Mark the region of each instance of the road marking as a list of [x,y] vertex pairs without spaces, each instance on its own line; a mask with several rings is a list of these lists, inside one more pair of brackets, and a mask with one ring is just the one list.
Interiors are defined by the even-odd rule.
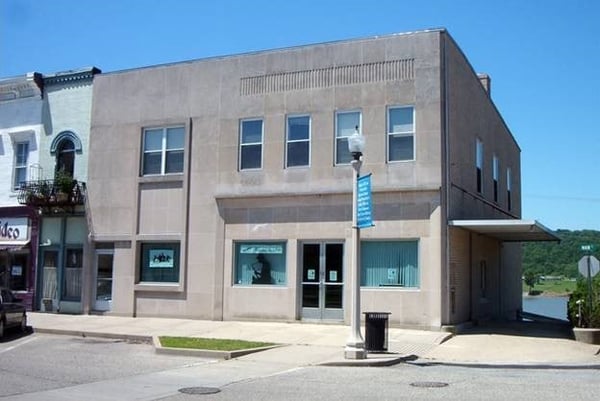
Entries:
[[0,350],[0,354],[10,351],[11,351],[21,346],[36,340],[39,338],[37,337],[31,337],[33,338],[29,338],[21,342],[2,350]]

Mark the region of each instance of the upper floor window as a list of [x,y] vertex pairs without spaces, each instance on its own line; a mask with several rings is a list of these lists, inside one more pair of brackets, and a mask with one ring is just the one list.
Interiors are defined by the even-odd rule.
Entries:
[[19,189],[22,183],[27,180],[27,167],[29,152],[29,142],[20,142],[15,144],[14,148],[15,152],[14,174],[13,189]]
[[349,164],[352,160],[352,155],[348,148],[348,137],[354,134],[357,128],[362,133],[361,122],[361,111],[345,111],[336,113],[336,131],[335,160],[335,164]]
[[494,202],[498,202],[499,178],[499,160],[498,158],[495,154],[493,157],[493,190]]
[[184,156],[185,130],[182,125],[177,127],[153,128],[144,130],[143,149],[142,175],[159,175],[183,173]]
[[506,176],[507,182],[507,204],[508,210],[512,210],[512,192],[511,194],[512,188],[512,180],[511,176],[512,176],[510,168],[507,168]]
[[414,160],[414,136],[415,132],[414,127],[414,107],[411,106],[407,107],[390,107],[388,110],[388,140],[387,144],[388,148],[388,162],[395,161],[405,161]]
[[239,170],[258,169],[262,168],[263,129],[263,119],[253,119],[251,120],[242,120],[240,124],[240,136],[239,159]]
[[73,178],[74,174],[75,150],[75,146],[70,139],[63,139],[57,148],[56,153],[56,172],[63,171]]
[[482,140],[478,139],[476,141],[476,185],[478,194],[483,192],[483,150],[484,152]]
[[310,116],[289,116],[287,120],[286,149],[286,167],[308,166],[310,163]]

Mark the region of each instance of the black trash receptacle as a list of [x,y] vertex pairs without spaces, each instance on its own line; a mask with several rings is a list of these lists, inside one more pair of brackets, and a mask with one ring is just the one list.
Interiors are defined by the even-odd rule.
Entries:
[[386,352],[388,349],[388,323],[390,312],[364,312],[365,316],[365,347],[367,351],[376,352]]

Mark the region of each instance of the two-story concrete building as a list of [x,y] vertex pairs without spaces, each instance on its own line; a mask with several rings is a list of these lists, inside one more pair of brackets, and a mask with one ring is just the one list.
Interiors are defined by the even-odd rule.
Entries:
[[182,317],[208,319],[313,320],[349,321],[352,181],[348,137],[358,129],[367,140],[362,173],[371,173],[375,227],[363,230],[361,246],[361,293],[363,311],[389,311],[391,324],[430,329],[485,318],[515,318],[521,307],[520,244],[512,241],[554,238],[540,224],[521,220],[520,148],[490,98],[488,77],[478,76],[446,30],[427,31],[304,46],[156,66],[99,75],[94,80],[88,183],[91,240],[98,255],[110,255],[112,266],[112,313],[117,315]]

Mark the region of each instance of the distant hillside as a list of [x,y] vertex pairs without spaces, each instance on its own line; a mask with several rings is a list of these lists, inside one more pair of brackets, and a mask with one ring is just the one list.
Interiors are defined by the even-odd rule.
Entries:
[[592,245],[596,248],[593,253],[596,257],[600,259],[600,231],[590,230],[575,231],[565,230],[559,230],[555,232],[561,239],[561,243],[532,242],[523,244],[523,273],[531,271],[536,275],[563,276],[570,278],[575,278],[579,275],[577,267],[577,263],[584,254],[580,248],[583,245]]

